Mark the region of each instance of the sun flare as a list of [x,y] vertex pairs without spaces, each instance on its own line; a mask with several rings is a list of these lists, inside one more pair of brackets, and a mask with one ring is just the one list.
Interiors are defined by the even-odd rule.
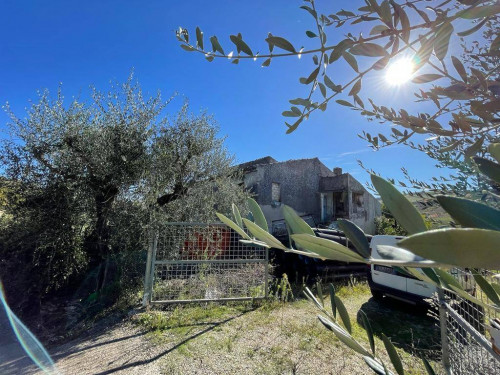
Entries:
[[405,83],[410,80],[414,71],[414,65],[413,61],[409,58],[401,58],[388,66],[387,71],[385,77],[386,81],[391,85],[401,85]]

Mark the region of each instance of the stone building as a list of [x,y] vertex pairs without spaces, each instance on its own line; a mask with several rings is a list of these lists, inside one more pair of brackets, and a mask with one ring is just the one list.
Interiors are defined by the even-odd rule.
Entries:
[[269,156],[256,160],[241,164],[237,167],[243,170],[245,187],[256,196],[254,197],[261,207],[270,226],[283,220],[281,205],[286,204],[295,209],[299,215],[313,218],[316,224],[328,225],[338,219],[343,218],[351,220],[363,229],[366,233],[373,234],[375,230],[374,219],[381,214],[381,204],[352,176],[348,173],[343,173],[341,168],[328,169],[318,158],[291,160],[280,162]]

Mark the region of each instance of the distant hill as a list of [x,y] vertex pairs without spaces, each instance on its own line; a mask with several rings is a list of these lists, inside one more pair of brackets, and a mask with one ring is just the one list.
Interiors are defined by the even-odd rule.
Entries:
[[443,227],[449,227],[451,222],[453,221],[451,217],[439,204],[435,203],[434,204],[428,203],[423,199],[418,196],[414,195],[406,195],[406,198],[416,206],[421,213],[425,215],[428,220],[432,222],[432,227],[435,229]]

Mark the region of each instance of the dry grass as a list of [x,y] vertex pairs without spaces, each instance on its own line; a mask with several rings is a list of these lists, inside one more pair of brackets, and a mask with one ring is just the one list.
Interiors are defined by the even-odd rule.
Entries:
[[[250,305],[217,305],[182,307],[167,311],[152,311],[135,316],[134,320],[149,331],[148,338],[156,345],[171,349],[158,361],[163,374],[341,374],[364,374],[371,373],[361,357],[339,342],[334,335],[323,327],[317,319],[318,312],[306,299],[293,302],[269,302],[255,308]],[[396,345],[409,374],[425,373],[421,362],[414,354],[425,354],[429,359],[439,360],[436,355],[439,333],[435,320],[423,314],[415,314],[403,306],[381,305],[373,300],[366,284],[338,287],[338,294],[344,302],[351,316],[353,335],[369,348],[364,330],[358,322],[357,314],[361,307],[371,320],[375,334],[386,333]],[[379,354],[384,352],[381,340],[376,338]],[[389,359],[382,354],[383,360],[389,365]]]

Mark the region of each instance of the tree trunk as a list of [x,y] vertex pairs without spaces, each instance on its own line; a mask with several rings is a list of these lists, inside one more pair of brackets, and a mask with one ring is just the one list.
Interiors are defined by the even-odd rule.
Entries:
[[[96,219],[96,224],[94,230],[87,240],[87,250],[89,257],[89,263],[90,269],[94,269],[102,264],[102,262],[106,260],[110,253],[110,239],[109,216],[111,210],[115,199],[118,193],[118,189],[115,187],[111,187],[97,192],[94,196]],[[97,278],[97,290],[101,290],[104,280],[104,273],[105,267],[99,267]]]

